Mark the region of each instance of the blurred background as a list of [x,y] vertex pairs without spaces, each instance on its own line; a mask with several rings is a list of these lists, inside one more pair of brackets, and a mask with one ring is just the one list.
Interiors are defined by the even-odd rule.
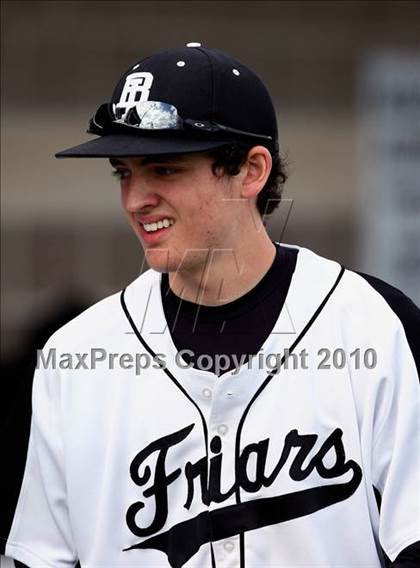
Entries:
[[[272,94],[277,109],[282,153],[288,157],[290,177],[285,189],[285,203],[270,221],[271,238],[305,246],[344,263],[350,268],[377,275],[405,291],[412,298],[420,302],[420,2],[410,1],[232,1],[2,1],[2,170],[2,361],[8,372],[15,374],[33,358],[33,346],[40,347],[51,332],[91,303],[124,287],[141,272],[142,252],[121,211],[118,185],[106,160],[55,160],[54,152],[89,139],[85,133],[88,120],[99,104],[109,99],[114,85],[126,68],[150,53],[194,41],[228,52],[255,70],[264,80]],[[286,229],[283,223],[290,212]]]

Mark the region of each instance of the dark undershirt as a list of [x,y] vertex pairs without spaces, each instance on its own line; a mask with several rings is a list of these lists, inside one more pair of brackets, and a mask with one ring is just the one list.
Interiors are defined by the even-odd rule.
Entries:
[[[241,297],[229,303],[218,306],[205,306],[181,299],[170,290],[168,274],[164,273],[161,280],[161,288],[163,308],[173,341],[178,351],[188,350],[195,354],[182,353],[183,359],[195,367],[211,371],[219,375],[235,368],[239,359],[242,365],[253,355],[257,354],[272,330],[283,306],[295,268],[298,251],[274,243],[276,247],[276,255],[270,268],[254,288]],[[220,360],[221,353],[227,355],[226,368],[220,371],[217,367],[216,354]],[[196,361],[203,354],[210,356]],[[236,355],[237,359],[232,359],[232,355]]]

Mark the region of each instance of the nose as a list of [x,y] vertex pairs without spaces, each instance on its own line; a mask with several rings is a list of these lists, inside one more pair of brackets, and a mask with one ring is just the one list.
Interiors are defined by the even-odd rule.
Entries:
[[121,195],[122,203],[125,210],[129,213],[136,213],[146,211],[155,207],[159,204],[160,198],[158,194],[150,188],[148,188],[146,184],[140,180],[135,178],[121,188]]

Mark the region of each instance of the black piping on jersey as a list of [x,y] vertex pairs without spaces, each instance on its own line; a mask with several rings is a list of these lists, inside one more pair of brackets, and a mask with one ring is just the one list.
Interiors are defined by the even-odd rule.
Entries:
[[[285,360],[284,354],[278,366],[271,370],[267,377],[256,392],[247,406],[239,422],[236,436],[235,447],[235,464],[236,476],[239,477],[240,442],[242,429],[247,415],[252,405],[273,378],[279,371]],[[311,327],[322,311],[331,296],[337,287],[344,273],[345,269],[342,265],[341,269],[337,278],[333,285],[321,303],[296,339],[292,344],[288,350],[288,354],[292,353]],[[245,554],[244,531],[239,534],[240,544],[240,568],[245,568]],[[240,489],[239,484],[235,490],[236,502],[241,504]]]
[[[208,439],[208,431],[205,419],[199,407],[193,399],[182,386],[171,372],[165,367],[161,367],[165,373],[190,402],[191,402],[198,412],[200,416],[202,424],[205,443],[207,464],[209,462]],[[121,291],[120,299],[122,308],[136,336],[145,349],[150,353],[155,360],[159,360],[156,353],[153,350],[145,341],[138,330],[128,310],[125,300],[125,293],[126,289]],[[212,568],[216,568],[215,559],[213,550],[212,541],[210,541],[211,553]],[[209,528],[211,534],[211,522]]]
[[[200,416],[203,428],[206,447],[206,457],[208,460],[208,432],[206,423],[203,415],[199,407],[193,399],[182,386],[171,372],[167,368],[162,366],[161,368],[165,373],[197,410]],[[142,337],[135,324],[129,312],[125,302],[125,288],[121,293],[120,299],[123,310],[135,334],[145,349],[158,361],[159,359],[157,355]]]
[[[283,356],[279,365],[272,369],[263,383],[252,398],[245,410],[239,422],[235,443],[235,466],[236,474],[238,477],[240,447],[240,439],[243,425],[246,417],[252,405],[271,380],[278,372],[286,357]],[[340,271],[332,287],[314,313],[299,335],[289,348],[288,352],[291,353],[300,342],[320,314],[342,278],[345,269],[342,265]],[[162,367],[163,371],[198,411],[201,419],[204,435],[206,450],[206,459],[209,460],[208,445],[208,429],[203,415],[199,407],[170,371],[166,367]],[[157,355],[142,337],[133,320],[128,310],[125,300],[125,288],[121,293],[120,299],[122,308],[136,336],[140,342],[153,358],[157,359]],[[239,535],[240,543],[240,568],[245,568],[244,535],[242,531]],[[212,568],[216,568],[214,553],[211,541],[210,540]],[[237,504],[241,503],[239,486],[235,489],[236,500]],[[210,521],[210,534],[212,529]]]

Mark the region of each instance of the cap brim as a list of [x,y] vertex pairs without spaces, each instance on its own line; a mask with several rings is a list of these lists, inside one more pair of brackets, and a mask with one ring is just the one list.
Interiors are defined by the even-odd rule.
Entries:
[[152,136],[148,135],[142,136],[122,134],[109,134],[61,151],[55,154],[56,158],[77,157],[81,158],[120,157],[174,154],[197,152],[209,150],[225,145],[233,141],[226,138],[201,139],[196,137],[182,137],[174,136],[168,137]]

